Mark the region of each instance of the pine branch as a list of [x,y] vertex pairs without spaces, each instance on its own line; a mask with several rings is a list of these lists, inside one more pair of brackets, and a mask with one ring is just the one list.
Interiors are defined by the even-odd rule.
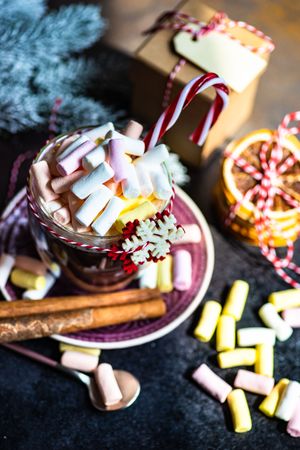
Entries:
[[1,24],[2,24],[6,21],[11,21],[22,20],[26,21],[39,19],[45,12],[46,8],[44,0],[0,0]]

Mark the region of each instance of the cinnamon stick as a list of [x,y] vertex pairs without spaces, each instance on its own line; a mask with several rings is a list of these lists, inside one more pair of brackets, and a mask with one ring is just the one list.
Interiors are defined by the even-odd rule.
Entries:
[[41,315],[27,316],[16,318],[8,318],[0,320],[0,343],[32,339],[48,336],[59,333],[62,334],[112,325],[120,324],[125,322],[143,319],[158,318],[165,314],[166,310],[166,306],[164,302],[160,297],[156,299],[124,305],[112,306],[107,306],[99,308],[87,308],[75,311],[68,311],[45,314]]
[[0,318],[11,318],[23,316],[29,316],[38,314],[51,313],[66,311],[78,310],[86,308],[95,308],[105,306],[114,306],[147,301],[151,299],[160,297],[160,293],[158,289],[132,289],[111,293],[93,294],[74,296],[70,296],[46,298],[38,301],[26,300],[19,300],[12,302],[0,302]]

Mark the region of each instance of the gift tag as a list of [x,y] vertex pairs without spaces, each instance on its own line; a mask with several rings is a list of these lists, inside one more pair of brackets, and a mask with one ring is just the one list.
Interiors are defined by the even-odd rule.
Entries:
[[[208,72],[214,72],[224,79],[227,84],[235,91],[240,93],[266,68],[266,61],[242,45],[237,41],[222,33],[212,31],[196,40],[193,40],[191,33],[181,32],[175,35],[174,40],[175,51],[181,56]],[[189,24],[189,28],[195,27],[196,30],[198,25]]]

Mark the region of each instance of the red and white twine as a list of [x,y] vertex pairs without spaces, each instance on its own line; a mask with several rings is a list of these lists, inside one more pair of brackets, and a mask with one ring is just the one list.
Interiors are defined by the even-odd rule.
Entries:
[[[156,32],[156,31],[168,29],[176,31],[183,31],[191,34],[193,39],[197,40],[210,32],[215,31],[226,35],[231,39],[237,41],[238,43],[252,52],[260,54],[271,53],[275,47],[271,38],[253,26],[243,21],[238,21],[230,20],[225,12],[218,12],[210,19],[208,23],[202,22],[187,14],[176,11],[168,11],[158,18],[157,22],[149,29],[145,31],[146,34]],[[248,45],[243,42],[231,34],[229,30],[236,27],[248,30],[255,35],[265,41],[265,45],[257,47],[252,45]],[[186,60],[184,58],[180,58],[170,73],[166,85],[162,103],[162,108],[166,107],[170,101],[170,97],[173,86],[174,80],[177,74],[185,64]],[[190,24],[197,25],[198,29],[190,26]]]
[[[261,165],[261,172],[242,158],[229,154],[225,156],[233,159],[234,163],[242,170],[252,176],[258,182],[255,186],[247,191],[240,200],[231,207],[225,223],[228,227],[234,219],[238,210],[242,205],[251,201],[257,196],[257,202],[254,208],[254,223],[258,238],[260,249],[265,258],[272,263],[277,274],[287,283],[296,288],[300,288],[300,283],[293,279],[285,270],[287,269],[296,274],[300,274],[300,267],[292,262],[294,255],[294,242],[287,237],[283,230],[281,232],[284,239],[286,236],[287,247],[286,256],[281,258],[277,254],[272,233],[272,228],[278,228],[277,224],[271,216],[275,195],[280,196],[293,209],[300,213],[300,202],[285,192],[276,185],[276,178],[282,174],[296,163],[300,161],[300,152],[296,151],[282,163],[283,151],[283,137],[289,135],[296,135],[300,133],[300,110],[286,115],[271,139],[262,144],[259,154]],[[267,153],[273,143],[273,147],[267,160]],[[290,126],[293,121],[298,121],[297,126]]]

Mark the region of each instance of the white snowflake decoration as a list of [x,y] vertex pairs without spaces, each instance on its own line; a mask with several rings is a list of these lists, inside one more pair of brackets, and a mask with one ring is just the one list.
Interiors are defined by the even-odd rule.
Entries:
[[123,250],[130,252],[130,256],[134,264],[138,265],[146,262],[150,256],[160,259],[166,256],[170,251],[171,244],[182,237],[184,233],[183,229],[181,227],[177,228],[176,224],[176,220],[173,214],[164,216],[162,219],[155,221],[148,219],[140,222],[136,229],[135,233],[131,238],[127,238],[122,245]]

